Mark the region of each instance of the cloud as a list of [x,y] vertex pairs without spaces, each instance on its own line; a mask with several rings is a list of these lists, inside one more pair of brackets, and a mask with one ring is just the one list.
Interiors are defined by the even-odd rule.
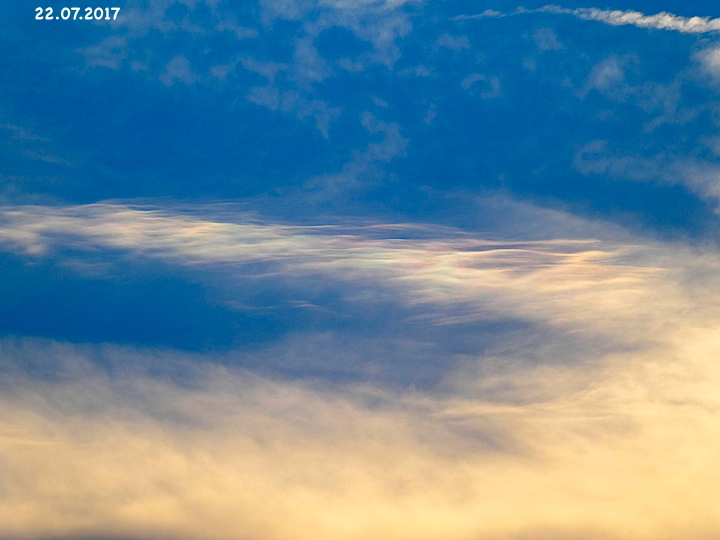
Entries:
[[[246,57],[242,61],[244,67],[266,78],[267,85],[252,87],[246,97],[249,102],[264,106],[273,111],[294,112],[299,121],[313,117],[317,128],[325,139],[329,138],[330,123],[341,115],[341,108],[328,105],[325,101],[313,98],[310,86],[312,82],[322,81],[329,73],[325,62],[318,54],[311,41],[307,38],[297,41],[295,49],[295,62],[291,65],[281,64],[273,62],[259,62],[252,58]],[[297,85],[278,81],[283,78],[293,80]],[[289,89],[283,91],[281,87]]]
[[555,50],[559,50],[563,48],[563,45],[559,41],[553,29],[549,28],[540,28],[531,35],[531,37],[541,51]]
[[[623,55],[625,56],[612,55],[595,65],[586,79],[582,89],[575,94],[584,99],[594,89],[607,98],[619,102],[625,102],[632,97],[637,97],[649,102],[648,98],[658,86],[650,83],[638,86],[633,86],[626,81],[626,71],[630,68],[637,66],[639,60],[635,54]],[[678,96],[675,105],[679,100]]]
[[[407,36],[413,28],[409,16],[400,8],[409,2],[405,0],[381,1],[346,1],[342,0],[324,1],[267,0],[260,3],[263,9],[262,17],[266,24],[277,18],[293,20],[303,20],[304,35],[314,40],[324,30],[334,27],[346,28],[361,40],[372,45],[373,50],[360,55],[358,59],[343,58],[338,61],[338,65],[351,71],[359,71],[374,63],[379,63],[391,69],[400,56],[400,50],[396,43],[397,39]],[[302,72],[304,67],[307,44],[301,39],[296,42],[298,46],[294,54],[301,57],[298,67]],[[316,53],[311,52],[311,58]]]
[[60,156],[55,153],[59,150],[52,139],[38,135],[28,128],[14,124],[4,124],[0,126],[0,138],[11,155],[21,156],[26,159],[48,163],[68,167],[74,167],[76,164],[71,160]]
[[612,177],[637,181],[652,181],[670,185],[682,185],[704,200],[717,204],[720,199],[720,169],[715,163],[697,158],[679,158],[667,153],[662,153],[649,157],[636,154],[620,154],[612,152],[606,140],[594,140],[583,145],[575,155],[574,164],[577,171],[583,174],[600,174]]
[[193,72],[192,68],[188,59],[182,55],[176,55],[168,62],[160,76],[160,79],[164,85],[169,86],[173,85],[177,81],[179,81],[189,85],[197,82],[198,78]]
[[[645,28],[678,31],[684,33],[710,33],[720,30],[720,19],[707,17],[685,17],[663,12],[653,15],[646,15],[640,12],[628,10],[609,10],[594,8],[580,8],[572,9],[564,8],[554,5],[548,5],[537,9],[519,8],[509,15],[527,14],[534,13],[547,13],[571,15],[583,20],[589,20],[602,22],[606,24],[616,26],[631,25],[641,28]],[[473,15],[461,15],[453,17],[452,20],[464,20],[507,17],[508,15],[494,10],[487,10],[482,13]]]
[[[386,122],[379,120],[371,112],[365,111],[360,116],[360,124],[371,136],[371,140],[364,149],[357,149],[353,150],[351,159],[345,164],[340,172],[332,174],[321,175],[311,178],[303,187],[305,194],[314,202],[323,202],[332,198],[336,200],[370,186],[375,186],[386,178],[386,174],[381,167],[381,163],[390,163],[396,158],[405,155],[409,140],[401,135],[401,129],[399,124],[395,122]],[[374,134],[379,134],[383,137],[379,140],[372,140]]]
[[479,14],[471,15],[461,15],[452,17],[452,20],[466,20],[473,19],[496,18],[502,18],[508,16],[501,12],[492,9],[488,9],[483,12]]
[[311,39],[306,37],[298,40],[295,45],[293,71],[294,69],[294,78],[302,85],[307,87],[314,82],[320,82],[326,78],[329,74],[326,62],[319,54],[317,50],[314,46]]
[[[251,102],[281,113],[290,113],[300,120],[311,118],[324,138],[330,138],[330,124],[341,115],[341,108],[327,98],[326,92],[316,88],[322,82],[346,71],[361,71],[377,63],[391,69],[401,55],[397,40],[409,34],[412,28],[408,14],[399,9],[406,1],[365,2],[272,0],[262,1],[252,17],[247,15],[239,25],[237,10],[228,3],[207,0],[159,0],[150,3],[138,2],[123,8],[122,18],[108,23],[114,34],[101,42],[76,51],[85,56],[87,67],[102,66],[117,70],[126,61],[137,74],[154,76],[164,85],[202,83],[209,92],[233,86]],[[317,39],[324,31],[333,28],[345,28],[370,50],[333,60],[323,57],[316,46]],[[288,26],[272,27],[275,19],[302,20],[303,24],[286,35]],[[254,85],[242,79],[250,75],[241,68],[268,77],[267,84]],[[278,50],[253,47],[247,41],[258,37],[276,44]],[[178,39],[207,45],[178,51],[173,41]],[[272,62],[281,49],[288,60],[283,64]],[[467,46],[461,39],[452,46]],[[148,38],[156,43],[147,49]],[[172,43],[168,48],[161,45],[166,41]],[[250,50],[258,58],[249,58]]]
[[380,133],[384,136],[382,142],[378,143],[370,143],[363,159],[371,161],[380,161],[389,162],[395,157],[404,155],[408,142],[408,140],[400,135],[400,127],[396,122],[388,123],[380,121],[371,113],[366,112],[361,115],[361,125],[370,133]]
[[[104,23],[112,34],[100,42],[75,51],[84,56],[88,68],[103,66],[117,71],[126,60],[134,72],[151,72],[167,87],[179,81],[189,84],[206,79],[205,72],[211,72],[218,60],[216,48],[219,41],[237,47],[237,43],[257,37],[257,30],[239,25],[236,21],[236,13],[223,2],[198,0],[153,0],[152,2],[138,1],[123,7],[118,19]],[[194,42],[206,39],[209,45],[198,50],[188,47],[178,50],[177,43],[188,39]],[[171,46],[165,48],[161,45],[166,40],[175,40]],[[216,82],[224,77],[217,77],[217,68],[214,77]],[[190,59],[195,68],[196,74],[190,68]],[[215,39],[212,45],[210,35]],[[154,44],[148,48],[150,40]]]
[[[715,463],[720,446],[717,425],[720,337],[710,325],[667,335],[655,350],[600,357],[594,366],[569,365],[529,369],[491,370],[493,363],[512,362],[512,356],[479,360],[480,370],[458,374],[463,383],[453,393],[392,392],[375,386],[338,387],[274,380],[214,364],[211,358],[185,358],[176,353],[6,340],[1,343],[0,408],[0,531],[4,538],[65,538],[112,535],[125,538],[176,537],[197,540],[229,538],[275,539],[346,538],[426,539],[607,538],[637,539],[706,538],[718,534],[714,505],[720,481]],[[31,358],[41,376],[24,374],[26,360]],[[91,358],[115,366],[109,371],[93,366]],[[185,375],[180,382],[161,374],[174,370]]]
[[214,29],[218,31],[228,31],[234,34],[236,38],[240,39],[244,39],[257,37],[258,33],[257,30],[249,28],[242,27],[236,24],[230,20],[224,20],[215,25]]
[[85,56],[87,67],[96,67],[100,66],[109,68],[115,70],[119,69],[122,61],[126,59],[128,55],[128,47],[127,38],[122,36],[113,35],[105,39],[99,43],[85,48],[78,49],[77,52]]
[[472,73],[465,78],[461,83],[461,87],[466,90],[473,92],[473,88],[476,83],[481,82],[486,83],[482,86],[487,90],[479,93],[480,97],[483,99],[490,99],[501,96],[502,94],[500,79],[496,76],[489,76],[477,73]]
[[[491,347],[479,347],[452,358],[438,349],[404,347],[436,365],[453,364],[441,383],[427,390],[376,383],[351,384],[271,378],[231,366],[223,356],[7,339],[0,341],[0,534],[5,538],[66,538],[110,535],[123,538],[176,537],[192,540],[243,538],[258,540],[384,538],[503,540],[554,538],[701,539],[720,534],[715,516],[720,479],[715,462],[720,446],[717,356],[720,352],[718,285],[720,254],[710,248],[650,242],[552,212],[536,213],[537,224],[565,233],[547,240],[485,239],[455,229],[406,223],[301,226],[269,222],[212,207],[161,210],[111,204],[73,207],[12,206],[1,212],[1,243],[25,257],[63,257],[63,253],[106,252],[154,259],[204,272],[228,271],[235,281],[265,272],[304,282],[316,275],[327,288],[332,281],[389,294],[396,303],[431,305],[425,324],[462,325],[464,317],[449,318],[448,306],[462,306],[493,319],[512,314],[535,321],[535,325]],[[323,366],[343,361],[342,354],[358,355],[360,363],[393,366],[399,359],[384,337],[370,347],[309,332],[243,355],[258,367],[275,357],[294,364],[306,356]],[[514,218],[533,209],[515,206],[496,209]],[[598,240],[586,235],[595,228]]]
[[448,33],[442,33],[438,38],[435,43],[437,47],[443,47],[451,49],[456,51],[464,49],[469,49],[470,45],[469,40],[467,36],[454,36]]
[[48,138],[39,136],[27,129],[13,124],[5,124],[0,126],[0,128],[4,129],[12,133],[11,137],[18,140],[27,141],[52,142]]
[[366,15],[370,13],[381,13],[395,10],[403,5],[411,2],[411,0],[287,0],[262,0],[261,5],[264,11],[264,18],[269,21],[278,18],[296,20],[307,17],[311,11],[323,9],[347,13],[351,17]]
[[642,28],[669,30],[687,33],[708,33],[720,30],[720,19],[712,19],[708,17],[684,17],[665,12],[652,15],[646,15],[640,12],[624,10],[606,10],[594,8],[586,8],[568,9],[550,5],[534,10],[529,10],[525,12],[543,12],[561,14],[568,14],[584,20],[590,20],[602,22],[614,26],[631,25]]
[[[628,335],[642,335],[644,304],[655,306],[662,264],[653,261],[654,247],[637,250],[621,243],[596,240],[542,240],[522,242],[493,240],[474,237],[456,230],[404,224],[373,225],[351,228],[340,226],[295,226],[264,222],[250,216],[233,216],[231,221],[207,220],[196,214],[183,214],[111,204],[97,204],[73,207],[10,207],[0,213],[0,241],[8,249],[34,257],[63,257],[63,249],[90,255],[102,249],[133,258],[148,258],[188,268],[223,273],[238,281],[250,277],[281,276],[300,285],[313,277],[348,287],[348,299],[382,298],[424,311],[428,320],[441,324],[498,316],[514,317],[567,328],[588,327],[614,332],[623,327]],[[626,261],[645,259],[645,263],[635,266]],[[199,212],[213,211],[211,206]],[[410,238],[396,238],[400,233]]]
[[703,72],[711,76],[716,84],[720,80],[720,49],[714,47],[710,47],[699,52],[694,56],[700,63]]
[[299,121],[310,117],[314,119],[317,128],[325,139],[329,138],[330,123],[341,115],[341,108],[329,106],[325,101],[317,99],[309,99],[309,96],[293,90],[281,92],[276,86],[269,84],[265,86],[252,87],[246,97],[249,102],[266,107],[272,111],[294,112]]

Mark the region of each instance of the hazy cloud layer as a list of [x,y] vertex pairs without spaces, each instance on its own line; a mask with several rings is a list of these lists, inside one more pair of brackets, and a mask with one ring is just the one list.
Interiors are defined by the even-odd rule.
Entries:
[[[12,339],[0,341],[0,532],[6,538],[66,538],[97,535],[127,538],[248,539],[490,539],[545,538],[700,539],[720,533],[716,516],[720,481],[714,465],[720,447],[717,355],[720,351],[717,274],[720,258],[712,249],[699,251],[683,245],[611,240],[486,241],[453,229],[403,224],[300,226],[265,222],[248,216],[221,217],[216,207],[195,207],[182,213],[108,204],[77,207],[19,207],[3,209],[0,233],[4,245],[28,260],[110,250],[132,258],[152,258],[206,272],[225,271],[242,280],[252,264],[265,263],[264,271],[288,277],[312,275],[389,294],[398,303],[465,307],[464,316],[514,314],[537,322],[526,336],[467,354],[435,389],[421,390],[375,383],[347,384],[273,379],[223,365],[220,356]],[[295,339],[247,355],[289,357],[306,354],[331,357],[342,353],[318,334],[307,333],[302,348]],[[370,347],[352,353],[392,366],[394,354],[382,338]],[[605,336],[606,347],[576,346],[598,335]],[[456,324],[464,318],[437,317],[429,323]]]
[[[605,538],[641,539],[704,538],[717,534],[716,505],[720,480],[714,465],[719,446],[717,385],[720,381],[715,359],[720,351],[717,331],[706,326],[666,335],[654,350],[599,357],[595,365],[513,370],[492,376],[462,374],[463,384],[476,386],[475,396],[388,392],[374,387],[332,388],[271,380],[186,359],[172,353],[80,347],[32,341],[2,343],[3,391],[0,401],[1,524],[4,538],[66,538],[91,535],[124,537],[299,539],[414,538],[418,539]],[[196,374],[190,384],[146,374],[140,366],[160,364]],[[45,365],[46,380],[22,375],[26,359]],[[115,366],[111,373],[92,367],[88,359],[109,358]],[[492,399],[495,386],[503,389],[502,399]]]

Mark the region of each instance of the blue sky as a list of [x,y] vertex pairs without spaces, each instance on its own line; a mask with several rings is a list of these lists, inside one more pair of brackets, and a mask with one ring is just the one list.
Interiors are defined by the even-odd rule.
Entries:
[[[0,478],[0,537],[9,538],[361,539],[655,539],[716,537],[720,530],[717,455],[719,281],[720,123],[720,6],[710,3],[628,1],[623,4],[366,0],[123,0],[115,21],[35,20],[35,6],[13,3],[0,7]],[[50,0],[55,16],[66,5]]]

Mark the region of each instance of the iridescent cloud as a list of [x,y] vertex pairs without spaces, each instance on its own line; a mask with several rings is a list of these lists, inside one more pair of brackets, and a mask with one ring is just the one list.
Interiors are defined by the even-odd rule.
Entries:
[[[715,361],[720,351],[716,276],[720,261],[714,249],[633,239],[487,240],[452,229],[414,225],[300,226],[265,222],[256,218],[211,219],[209,208],[183,212],[113,205],[79,207],[18,207],[4,210],[0,235],[6,247],[31,258],[104,250],[242,278],[248,263],[263,262],[266,271],[285,276],[323,275],[326,280],[382,291],[399,303],[432,307],[440,314],[427,324],[456,324],[443,310],[449,305],[463,306],[465,317],[512,314],[535,322],[530,331],[546,339],[539,341],[514,340],[473,354],[432,389],[269,378],[225,365],[213,354],[191,356],[179,352],[6,339],[1,342],[0,446],[2,535],[9,538],[68,538],[80,536],[287,539],[293,538],[484,539],[548,538],[699,539],[717,535],[716,504],[720,482],[715,462],[720,446],[718,423],[720,372]],[[591,336],[604,336],[609,347],[581,351],[571,345]],[[370,354],[392,363],[381,342]],[[284,344],[268,350],[282,356]],[[541,362],[523,362],[530,353]]]

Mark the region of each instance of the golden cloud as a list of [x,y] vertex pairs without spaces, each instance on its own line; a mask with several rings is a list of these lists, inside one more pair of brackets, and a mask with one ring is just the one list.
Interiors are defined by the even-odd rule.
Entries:
[[[303,278],[313,274],[388,291],[400,302],[466,306],[468,316],[481,311],[527,318],[545,338],[537,351],[520,339],[477,354],[432,390],[389,388],[374,384],[336,384],[272,379],[221,365],[212,356],[187,358],[180,353],[5,339],[0,350],[0,536],[7,538],[154,538],[283,540],[287,539],[508,540],[616,538],[634,540],[706,539],[720,535],[720,473],[714,463],[720,450],[720,318],[715,307],[718,255],[711,249],[656,243],[604,241],[490,242],[457,232],[402,240],[388,236],[393,227],[349,231],[256,223],[217,223],[198,218],[109,205],[70,209],[18,209],[4,215],[0,236],[16,250],[35,256],[60,256],[68,243],[79,249],[121,249],[135,256],[160,258],[172,264],[237,269],[250,260],[270,261],[274,271]],[[604,336],[611,345],[605,350],[578,352],[567,337]],[[170,364],[190,374],[179,381],[142,366]],[[28,360],[46,367],[27,371]],[[518,361],[531,352],[536,363]]]

